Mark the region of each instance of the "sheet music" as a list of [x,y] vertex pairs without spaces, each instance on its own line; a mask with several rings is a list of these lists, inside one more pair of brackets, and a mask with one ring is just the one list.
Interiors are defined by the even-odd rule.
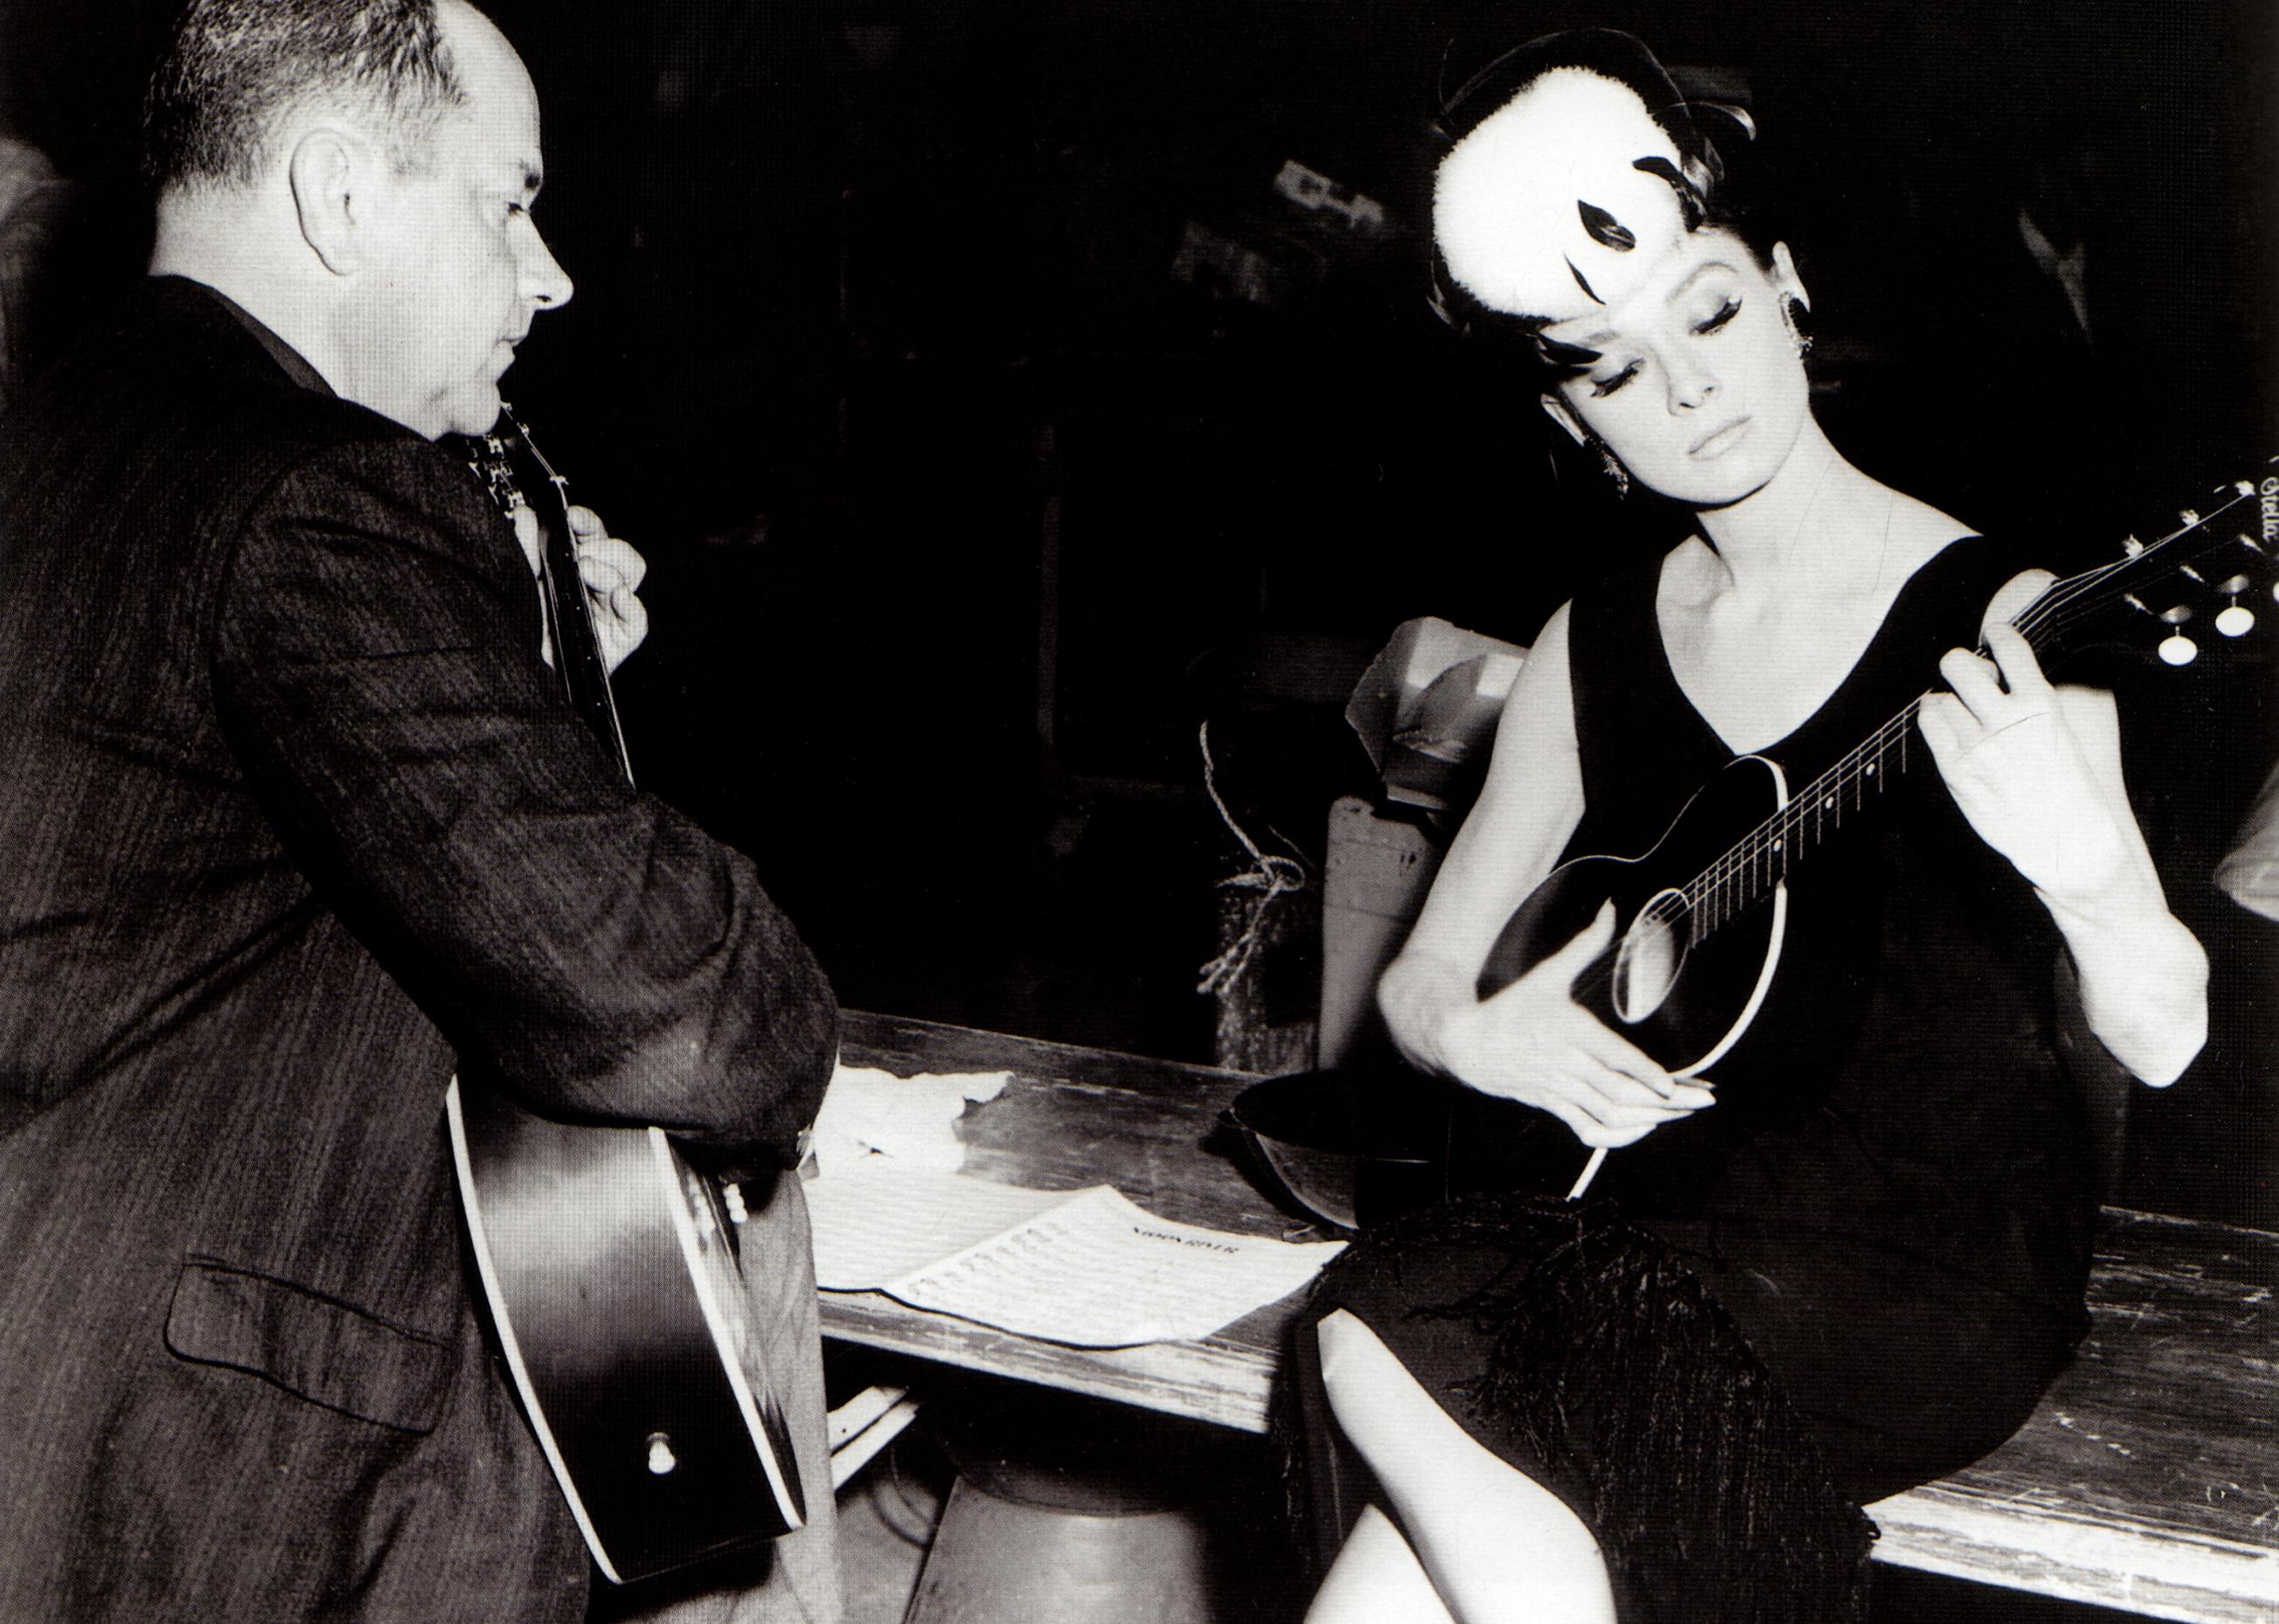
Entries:
[[1340,1242],[1298,1244],[1222,1232],[1156,1218],[1105,1184],[1070,1193],[1018,1190],[927,1169],[900,1169],[880,1162],[814,1181],[807,1191],[816,1222],[818,1282],[829,1289],[882,1291],[902,1301],[1031,1337],[1077,1346],[1104,1347],[1200,1338],[1304,1285],[1344,1245]]
[[817,1282],[825,1290],[879,1290],[1016,1226],[1069,1197],[1067,1192],[1009,1187],[887,1158],[874,1157],[829,1171],[804,1189],[812,1220]]

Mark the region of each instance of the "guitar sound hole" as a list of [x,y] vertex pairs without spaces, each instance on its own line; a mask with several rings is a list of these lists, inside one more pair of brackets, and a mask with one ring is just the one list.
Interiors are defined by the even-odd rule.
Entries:
[[1684,940],[1669,922],[1657,916],[1656,905],[1677,898],[1677,892],[1666,892],[1648,903],[1633,921],[1617,947],[1612,981],[1612,1004],[1619,1019],[1633,1024],[1648,1017],[1662,1006],[1677,982],[1684,960]]

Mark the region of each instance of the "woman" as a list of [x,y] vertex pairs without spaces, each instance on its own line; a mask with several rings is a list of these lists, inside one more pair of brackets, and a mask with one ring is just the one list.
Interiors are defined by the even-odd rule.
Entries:
[[[1354,1245],[1324,1277],[1298,1350],[1314,1514],[1347,1537],[1315,1602],[1312,1620],[1837,1619],[1864,1608],[1867,1502],[1967,1465],[2020,1424],[2078,1339],[2093,1201],[2078,1116],[2053,1051],[2053,966],[2066,961],[2091,1031],[2138,1078],[2173,1082],[2204,1039],[2206,957],[2168,909],[2123,790],[2111,697],[2050,685],[2009,619],[2047,584],[1959,521],[1869,478],[1836,451],[1812,415],[1799,326],[1811,297],[1787,246],[1752,234],[1706,126],[1637,41],[1592,30],[1523,46],[1477,77],[1446,109],[1433,212],[1444,312],[1474,335],[1520,339],[1550,419],[1626,487],[1642,486],[1692,510],[1691,533],[1665,555],[1615,571],[1552,616],[1508,700],[1487,781],[1378,997],[1403,1053],[1477,1100],[1519,1101],[1612,1154],[1585,1203],[1487,1194],[1402,1221]],[[1694,1076],[1674,1076],[1578,1002],[1574,983],[1611,941],[1613,910],[1490,997],[1478,985],[1505,921],[1564,854],[1646,852],[1704,778],[1736,755],[1762,752],[1803,785],[1932,686],[1919,726],[1937,770],[1893,778],[1869,823],[1791,875],[1782,971],[1744,1040]]]

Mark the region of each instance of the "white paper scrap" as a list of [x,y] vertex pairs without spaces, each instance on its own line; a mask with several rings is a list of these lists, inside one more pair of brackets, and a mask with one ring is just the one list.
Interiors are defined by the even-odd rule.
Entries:
[[908,1164],[955,1170],[962,1164],[964,1149],[954,1129],[967,1103],[995,1099],[1009,1080],[1010,1073],[927,1074],[902,1078],[879,1069],[842,1066],[837,1068],[814,1124],[810,1145],[820,1172],[826,1175],[874,1155],[891,1157]]
[[[1109,1347],[1202,1337],[1301,1287],[1344,1246],[1342,1241],[1300,1244],[1227,1233],[1156,1218],[1106,1184],[1074,1192],[1020,1191],[977,1180],[872,1164],[842,1184],[832,1175],[807,1188],[816,1222],[818,1283],[836,1290],[879,1290],[906,1303],[1038,1338],[1076,1346]],[[902,1267],[924,1248],[881,1237],[898,1226],[924,1232],[935,1249],[930,1260]],[[963,1246],[939,1246],[967,1236]]]

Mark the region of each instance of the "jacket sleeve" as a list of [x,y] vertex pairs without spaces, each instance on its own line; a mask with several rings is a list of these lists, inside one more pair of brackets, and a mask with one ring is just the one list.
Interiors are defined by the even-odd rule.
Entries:
[[436,446],[409,440],[349,444],[303,457],[250,505],[236,537],[212,629],[214,702],[252,794],[315,889],[459,1047],[462,1057],[531,1108],[556,1118],[653,1122],[734,1161],[757,1152],[783,1159],[818,1104],[836,1053],[836,1008],[823,972],[746,860],[656,799],[636,793],[566,705],[539,656],[537,591],[513,538],[465,471]]

